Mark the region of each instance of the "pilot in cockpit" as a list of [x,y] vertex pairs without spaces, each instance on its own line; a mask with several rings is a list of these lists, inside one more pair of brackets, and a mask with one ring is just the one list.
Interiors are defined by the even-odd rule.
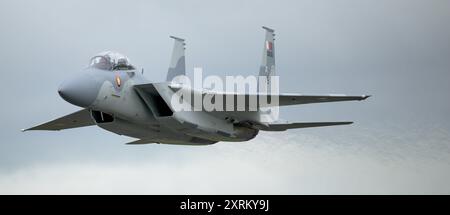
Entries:
[[108,70],[112,71],[117,70],[133,70],[136,68],[132,65],[131,65],[127,57],[119,53],[115,52],[107,51],[108,52],[103,52],[98,54],[92,58],[91,57],[90,67],[92,67],[103,70]]

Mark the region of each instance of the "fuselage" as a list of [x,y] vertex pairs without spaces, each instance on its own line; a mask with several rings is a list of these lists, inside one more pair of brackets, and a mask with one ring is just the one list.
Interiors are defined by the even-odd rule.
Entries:
[[[135,85],[140,84],[152,83],[144,77],[142,73],[136,70],[105,70],[93,67],[89,67],[77,77],[68,80],[62,83],[58,91],[62,98],[70,103],[90,110],[93,119],[99,127],[114,133],[147,140],[152,140],[156,142],[178,144],[189,144],[196,145],[211,144],[221,141],[247,141],[257,136],[258,130],[233,124],[220,119],[215,118],[210,121],[219,120],[232,126],[233,131],[232,135],[215,131],[214,129],[194,127],[175,116],[178,112],[162,116],[154,112],[134,88]],[[171,92],[168,83],[158,83],[160,90]],[[207,112],[193,112],[191,113],[203,115],[199,118],[211,117]]]

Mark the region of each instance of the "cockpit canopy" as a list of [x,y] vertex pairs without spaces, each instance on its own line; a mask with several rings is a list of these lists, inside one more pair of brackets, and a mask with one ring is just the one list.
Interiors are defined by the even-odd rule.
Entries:
[[90,65],[90,67],[92,67],[104,70],[134,70],[135,68],[134,66],[130,64],[129,59],[125,56],[119,53],[110,51],[106,51],[98,54],[91,58]]

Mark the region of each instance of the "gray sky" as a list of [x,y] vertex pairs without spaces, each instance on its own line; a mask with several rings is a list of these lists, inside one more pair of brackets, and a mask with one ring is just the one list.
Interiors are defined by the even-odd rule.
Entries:
[[[409,0],[337,1],[194,1],[36,1],[0,1],[0,56],[2,80],[2,95],[0,158],[0,193],[87,193],[204,194],[227,193],[257,194],[376,193],[450,193],[450,103],[448,98],[450,74],[450,2]],[[62,100],[55,91],[61,81],[81,71],[92,55],[105,50],[115,50],[126,54],[136,66],[145,68],[145,76],[154,82],[164,81],[173,44],[168,35],[180,36],[187,39],[187,65],[190,75],[194,66],[203,66],[205,75],[252,75],[258,73],[264,34],[262,24],[276,29],[277,68],[283,92],[369,94],[374,96],[364,102],[307,105],[283,108],[281,116],[293,121],[350,120],[357,122],[350,126],[293,130],[285,133],[262,133],[248,143],[220,143],[205,147],[187,147],[162,145],[124,146],[131,138],[116,135],[94,127],[56,132],[19,132],[24,128],[79,110]]]

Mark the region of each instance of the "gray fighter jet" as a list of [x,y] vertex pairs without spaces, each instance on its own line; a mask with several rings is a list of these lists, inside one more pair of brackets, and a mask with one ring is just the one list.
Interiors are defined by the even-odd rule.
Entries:
[[[261,131],[284,131],[288,129],[352,124],[352,122],[299,122],[291,123],[274,119],[263,119],[267,112],[262,105],[258,105],[256,110],[250,110],[248,103],[254,98],[261,96],[274,96],[269,93],[237,93],[211,91],[206,89],[183,88],[183,85],[173,81],[176,77],[185,75],[185,43],[183,39],[171,36],[174,40],[172,57],[165,82],[151,82],[144,78],[143,72],[136,69],[125,56],[115,52],[103,52],[93,57],[88,68],[77,77],[66,81],[61,84],[58,90],[59,95],[69,103],[84,108],[76,112],[43,124],[23,130],[61,130],[95,125],[117,134],[129,136],[138,139],[126,144],[143,144],[154,143],[192,145],[205,145],[212,144],[222,141],[247,141],[254,138]],[[171,101],[182,89],[190,94],[202,98],[209,96],[216,99],[223,98],[225,105],[234,105],[241,98],[245,105],[244,110],[203,110],[199,111],[177,110]],[[358,100],[364,100],[370,96],[322,95],[282,94],[275,95],[277,99],[276,107],[291,105]],[[275,61],[274,30],[263,26],[265,33],[265,38],[261,65],[258,77],[270,77],[275,76]],[[194,100],[181,98],[183,105],[194,106]],[[266,108],[272,106],[268,103]]]

